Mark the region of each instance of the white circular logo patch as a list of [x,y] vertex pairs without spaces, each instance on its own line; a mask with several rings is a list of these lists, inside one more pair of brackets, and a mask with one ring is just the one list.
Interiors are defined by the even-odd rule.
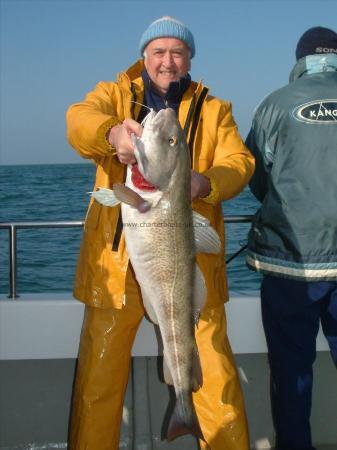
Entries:
[[299,106],[294,109],[292,114],[295,119],[304,122],[313,124],[314,123],[337,124],[337,99],[330,100],[317,100],[303,104]]

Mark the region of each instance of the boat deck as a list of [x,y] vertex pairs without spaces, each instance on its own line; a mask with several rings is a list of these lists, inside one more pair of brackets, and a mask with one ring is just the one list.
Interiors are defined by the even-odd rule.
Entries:
[[[0,383],[1,395],[0,418],[0,450],[44,450],[61,448],[66,449],[67,431],[72,385],[84,307],[69,294],[23,295],[15,300],[0,297]],[[120,448],[127,450],[193,450],[198,448],[195,438],[188,436],[180,438],[169,444],[165,441],[163,424],[170,400],[170,393],[166,385],[160,382],[158,375],[158,354],[159,348],[153,326],[145,320],[141,324],[133,350],[132,368],[125,400]],[[271,449],[274,437],[269,404],[269,385],[266,346],[262,329],[258,293],[232,293],[230,302],[226,306],[229,334],[240,376],[245,398],[250,431],[251,448],[256,450]],[[315,376],[312,419],[313,439],[318,450],[337,450],[336,406],[337,402],[336,370],[331,360],[325,340],[320,332],[317,345],[318,351],[314,368]]]

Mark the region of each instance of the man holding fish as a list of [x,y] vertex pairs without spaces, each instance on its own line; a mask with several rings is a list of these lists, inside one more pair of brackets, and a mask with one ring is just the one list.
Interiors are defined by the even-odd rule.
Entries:
[[245,187],[254,170],[254,160],[242,142],[231,114],[231,104],[210,96],[206,87],[191,80],[189,73],[191,60],[195,54],[194,36],[183,23],[171,17],[162,17],[151,24],[141,37],[140,45],[141,59],[125,72],[120,73],[116,82],[100,82],[83,102],[72,105],[67,114],[69,142],[83,157],[93,159],[97,166],[95,189],[87,215],[75,282],[74,296],[86,304],[73,401],[70,440],[70,450],[119,449],[119,433],[125,389],[127,385],[132,344],[144,313],[159,326],[164,348],[164,380],[175,387],[177,403],[168,428],[168,440],[190,432],[199,438],[201,448],[236,450],[247,450],[249,446],[247,425],[241,388],[227,336],[224,303],[228,297],[225,271],[224,230],[221,201],[232,198]]

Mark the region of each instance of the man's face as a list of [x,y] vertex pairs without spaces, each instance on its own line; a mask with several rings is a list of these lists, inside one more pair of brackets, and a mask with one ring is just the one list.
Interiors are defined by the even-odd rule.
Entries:
[[190,50],[184,42],[175,38],[160,38],[152,41],[146,46],[144,64],[149,76],[159,92],[164,95],[168,90],[170,82],[177,81],[182,77],[186,75],[190,68]]

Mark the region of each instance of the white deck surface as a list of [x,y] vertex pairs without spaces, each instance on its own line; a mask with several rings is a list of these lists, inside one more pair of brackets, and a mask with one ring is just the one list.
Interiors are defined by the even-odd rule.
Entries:
[[[79,339],[83,316],[84,305],[74,299],[70,293],[64,294],[25,294],[14,300],[0,296],[0,360],[41,359],[75,358],[77,354]],[[266,353],[266,345],[261,321],[259,296],[257,292],[249,294],[231,293],[230,301],[226,305],[229,338],[235,354]],[[136,341],[133,348],[133,356],[154,356],[158,354],[158,345],[153,325],[144,319],[137,334]],[[317,344],[317,350],[322,351],[329,349],[320,329]]]

